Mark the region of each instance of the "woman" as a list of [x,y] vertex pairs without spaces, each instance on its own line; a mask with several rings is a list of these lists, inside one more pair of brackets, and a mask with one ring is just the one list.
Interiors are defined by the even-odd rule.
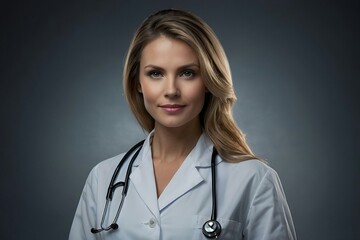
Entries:
[[[124,160],[118,174],[112,175],[125,154],[101,162],[91,172],[86,183],[75,215],[70,234],[69,240],[90,239],[203,239],[209,238],[230,239],[296,239],[295,232],[290,213],[280,182],[275,171],[255,157],[233,119],[231,110],[236,98],[233,88],[229,66],[222,46],[209,26],[195,15],[179,10],[163,10],[147,18],[136,32],[129,49],[124,68],[124,88],[129,105],[139,123],[149,134],[144,143],[135,148],[136,153],[129,151],[129,160]],[[129,178],[126,184],[119,184],[108,191],[108,186],[124,180],[127,174]]]

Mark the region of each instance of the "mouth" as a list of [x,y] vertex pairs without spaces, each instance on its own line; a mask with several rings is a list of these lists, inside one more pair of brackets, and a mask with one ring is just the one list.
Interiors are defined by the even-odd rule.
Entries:
[[186,105],[180,104],[166,104],[158,106],[161,108],[165,111],[171,113],[175,113],[181,111],[184,107],[185,109]]

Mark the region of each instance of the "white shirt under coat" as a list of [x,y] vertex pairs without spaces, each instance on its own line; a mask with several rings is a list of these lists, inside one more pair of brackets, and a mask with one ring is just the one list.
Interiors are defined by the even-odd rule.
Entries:
[[[105,231],[95,234],[90,232],[90,228],[99,228],[105,204],[107,188],[114,171],[124,154],[119,155],[102,162],[93,168],[88,177],[79,202],[70,232],[69,240],[89,240],[96,239],[113,240],[117,239],[136,240],[163,240],[206,239],[202,232],[202,227],[205,222],[210,219],[212,207],[211,189],[211,158],[213,145],[208,136],[204,133],[200,137],[197,144],[184,161],[158,199],[157,195],[150,143],[151,132],[145,141],[143,147],[133,165],[128,192],[118,220],[119,229],[112,231]],[[284,240],[291,240],[296,239],[295,231],[289,208],[277,173],[271,168],[258,160],[250,160],[238,163],[226,163],[218,155],[216,159],[217,213],[217,219],[223,228],[219,239]],[[118,188],[115,193],[105,220],[106,227],[112,223],[120,201],[122,188]],[[124,180],[130,158],[120,171],[116,182]]]

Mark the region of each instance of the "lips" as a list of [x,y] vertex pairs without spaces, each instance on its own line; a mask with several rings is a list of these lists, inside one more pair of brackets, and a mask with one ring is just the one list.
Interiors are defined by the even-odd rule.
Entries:
[[180,104],[165,104],[158,106],[167,112],[171,113],[175,113],[181,111],[185,106],[186,108],[186,105]]

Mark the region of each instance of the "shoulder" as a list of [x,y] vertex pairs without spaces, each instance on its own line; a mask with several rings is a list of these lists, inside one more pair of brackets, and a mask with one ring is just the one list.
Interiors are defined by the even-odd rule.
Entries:
[[111,176],[119,163],[122,159],[125,154],[126,153],[122,153],[120,154],[115,156],[104,160],[95,165],[92,169],[89,175],[89,178],[96,179],[100,178],[104,176]]
[[[98,177],[102,177],[106,179],[112,176],[115,170],[122,161],[124,162],[121,166],[121,173],[125,169],[127,169],[127,167],[130,161],[126,161],[132,157],[136,154],[136,156],[142,156],[143,154],[147,154],[148,151],[143,149],[148,149],[149,147],[149,135],[145,140],[145,142],[141,141],[134,145],[131,149],[126,152],[121,153],[115,156],[102,161],[99,163],[91,170],[90,175],[96,178]],[[135,161],[132,166],[134,166],[139,163],[139,161]],[[128,156],[124,160],[125,155]],[[134,150],[138,149],[140,152]]]
[[270,172],[275,172],[275,170],[265,163],[259,160],[255,159],[250,159],[252,160],[247,160],[240,162],[236,163],[232,163],[224,161],[224,160],[218,163],[218,167],[221,169],[222,168],[226,169],[227,172],[232,173],[236,173],[248,176],[255,176],[262,177],[269,173]]
[[275,170],[265,163],[256,159],[248,160],[237,163],[232,163],[221,161],[217,166],[220,178],[225,179],[231,182],[241,182],[241,185],[250,185],[254,188],[266,182],[271,184],[279,181],[278,176]]

